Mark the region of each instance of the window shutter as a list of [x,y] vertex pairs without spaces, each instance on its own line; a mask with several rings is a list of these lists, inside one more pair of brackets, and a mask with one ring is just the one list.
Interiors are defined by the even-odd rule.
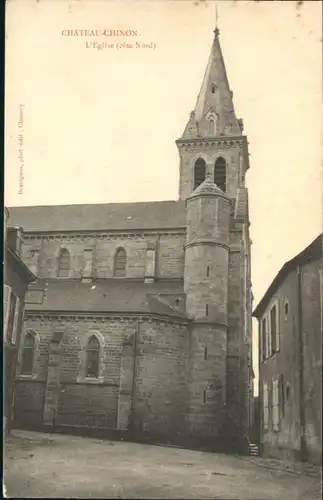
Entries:
[[17,296],[16,300],[14,317],[14,321],[13,325],[12,336],[11,341],[13,345],[16,345],[17,341],[17,336],[19,324],[20,308],[20,300]]
[[4,340],[6,340],[7,336],[8,319],[9,317],[10,303],[11,287],[7,285],[4,285],[4,330],[3,334],[4,336]]
[[270,328],[270,324],[268,314],[265,318],[266,328],[266,358],[269,358],[271,355],[271,343]]
[[263,337],[264,333],[263,331],[262,322],[260,322],[259,327],[259,344],[260,350],[259,355],[260,357],[260,361],[261,363],[264,359],[263,344]]
[[279,351],[280,349],[280,333],[279,316],[279,311],[278,302],[276,305],[276,351]]
[[269,313],[267,317],[267,322],[268,340],[268,357],[271,357],[272,353],[273,355],[272,348],[272,327],[270,313]]
[[263,385],[263,420],[264,430],[267,430],[268,428],[268,422],[269,418],[268,411],[268,385],[269,384],[265,383]]
[[272,401],[273,421],[273,430],[278,432],[279,428],[279,381],[277,380],[273,380],[273,384],[272,389],[273,389],[272,396]]

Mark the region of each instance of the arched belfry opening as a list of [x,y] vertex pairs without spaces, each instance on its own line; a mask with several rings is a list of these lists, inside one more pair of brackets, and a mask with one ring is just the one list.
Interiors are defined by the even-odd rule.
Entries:
[[206,166],[204,159],[200,158],[198,158],[195,163],[194,168],[194,189],[195,189],[205,180]]
[[214,183],[224,192],[226,192],[226,162],[224,158],[220,156],[221,157],[218,157],[215,163],[214,172]]

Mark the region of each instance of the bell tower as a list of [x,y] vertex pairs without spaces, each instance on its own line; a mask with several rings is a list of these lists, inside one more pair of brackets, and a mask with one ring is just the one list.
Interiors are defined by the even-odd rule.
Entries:
[[245,172],[248,164],[248,150],[246,138],[243,134],[243,121],[236,118],[233,102],[233,94],[230,88],[219,39],[219,30],[217,27],[214,31],[214,37],[207,66],[195,107],[190,116],[181,138],[176,141],[180,157],[180,172],[179,199],[187,199],[198,185],[202,183],[208,173],[217,185],[223,191],[231,198],[236,198],[238,188],[243,184]]
[[186,200],[186,229],[184,283],[186,298],[186,311],[192,322],[190,333],[190,366],[188,408],[186,419],[188,431],[206,439],[243,443],[248,430],[248,412],[250,407],[251,339],[251,295],[248,193],[245,184],[245,175],[249,165],[248,142],[243,133],[243,123],[236,116],[219,39],[219,31],[216,27],[207,67],[195,107],[191,113],[181,138],[176,141],[180,157],[180,175],[179,198]]

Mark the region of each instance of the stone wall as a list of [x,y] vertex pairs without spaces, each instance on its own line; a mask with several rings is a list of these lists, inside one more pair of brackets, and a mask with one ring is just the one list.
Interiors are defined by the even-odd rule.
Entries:
[[156,245],[156,277],[163,278],[183,278],[184,258],[184,232],[179,232],[159,233],[155,232],[138,234],[131,233],[122,235],[115,234],[95,235],[72,235],[68,237],[63,235],[36,237],[26,235],[23,250],[23,258],[27,265],[41,278],[57,278],[58,260],[61,249],[65,248],[69,249],[71,260],[69,278],[81,278],[86,264],[85,259],[85,250],[92,250],[92,278],[108,278],[113,277],[115,256],[118,248],[123,247],[127,255],[126,276],[130,278],[144,278],[145,274],[147,247]]
[[240,145],[237,141],[231,141],[231,144],[227,141],[213,143],[213,148],[209,143],[207,150],[205,144],[193,139],[191,144],[179,144],[180,162],[180,173],[179,198],[184,199],[188,198],[194,190],[194,169],[195,161],[199,158],[204,159],[206,164],[206,172],[214,175],[214,168],[216,159],[221,155],[226,161],[227,167],[226,176],[227,192],[228,196],[235,198],[239,182],[240,177],[239,173],[240,165],[239,159],[240,155],[243,150],[243,140]]
[[[48,425],[55,419],[56,424],[76,426],[86,422],[91,426],[102,425],[111,428],[128,429],[133,416],[134,432],[139,433],[146,432],[152,435],[175,436],[181,432],[186,406],[188,334],[186,324],[151,318],[123,317],[83,317],[79,316],[43,317],[28,314],[25,329],[33,329],[39,339],[33,375],[28,376],[17,373],[17,389],[15,405],[22,413],[34,414],[35,418],[43,414]],[[84,366],[86,341],[94,333],[101,343],[99,375],[97,379],[88,379],[84,373]],[[57,331],[64,332],[59,346],[52,350],[53,334]],[[135,369],[136,377],[133,386],[133,374]],[[132,401],[132,394],[133,389],[135,396]]]

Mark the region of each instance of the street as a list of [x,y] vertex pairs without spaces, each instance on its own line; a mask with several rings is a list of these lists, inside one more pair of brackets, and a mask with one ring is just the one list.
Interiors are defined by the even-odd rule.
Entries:
[[7,497],[29,498],[34,497],[43,498],[50,497],[67,498],[178,498],[195,499],[199,498],[241,500],[317,500],[321,498],[320,491],[319,468],[310,466],[306,472],[292,465],[290,470],[275,461],[267,461],[258,457],[239,457],[166,447],[62,435],[45,434],[28,431],[14,430],[6,441],[4,482]]

